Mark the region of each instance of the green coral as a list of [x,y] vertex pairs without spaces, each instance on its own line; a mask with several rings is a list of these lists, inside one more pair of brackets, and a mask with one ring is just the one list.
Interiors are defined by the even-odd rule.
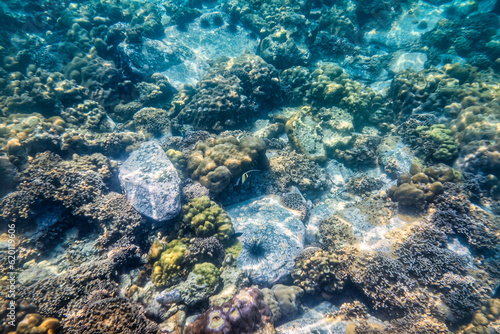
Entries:
[[315,106],[337,106],[346,110],[352,114],[360,116],[369,114],[369,112],[377,110],[383,102],[381,96],[377,95],[373,90],[355,81],[350,79],[349,75],[341,68],[333,64],[327,63],[314,71],[311,75],[310,89],[308,93],[308,101]]
[[[187,246],[179,240],[174,240],[166,245],[165,250],[161,252],[160,259],[153,264],[152,281],[156,286],[166,286],[171,284],[178,276],[182,268],[185,254],[187,250]],[[158,244],[152,244],[157,248]]]
[[186,167],[187,163],[186,159],[184,155],[181,151],[177,151],[173,149],[166,150],[166,154],[169,159],[178,170],[182,170]]
[[198,198],[193,199],[187,204],[182,207],[183,222],[189,224],[194,231],[197,237],[203,237],[216,236],[221,242],[228,241],[233,236],[234,230],[230,218],[224,210],[207,196],[203,196]]
[[437,161],[442,161],[444,162],[453,160],[458,154],[458,147],[455,140],[453,136],[454,135],[453,131],[449,129],[443,124],[435,124],[430,127],[424,126],[420,126],[416,128],[416,132],[422,137],[426,139],[426,140],[433,149],[430,153],[432,154],[432,158]]
[[216,288],[220,282],[220,272],[218,268],[212,263],[206,262],[207,263],[196,264],[192,272],[192,274],[196,275],[196,284],[200,286],[206,286],[208,290],[212,290]]

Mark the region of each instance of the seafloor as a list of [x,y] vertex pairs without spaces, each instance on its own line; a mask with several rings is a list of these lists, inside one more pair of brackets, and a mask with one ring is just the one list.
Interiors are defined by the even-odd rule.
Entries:
[[500,0],[270,0],[150,0],[59,0],[3,0],[0,4],[0,316],[0,333],[148,334],[343,333],[500,333],[500,146]]

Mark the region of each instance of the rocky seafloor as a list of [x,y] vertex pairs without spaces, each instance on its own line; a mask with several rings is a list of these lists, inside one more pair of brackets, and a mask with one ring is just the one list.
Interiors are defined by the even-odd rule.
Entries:
[[0,333],[73,333],[77,334],[132,333],[224,334],[263,333],[500,333],[500,9],[497,0],[387,0],[383,1],[353,0],[174,0],[92,0],[88,1],[6,0],[0,3],[0,288]]

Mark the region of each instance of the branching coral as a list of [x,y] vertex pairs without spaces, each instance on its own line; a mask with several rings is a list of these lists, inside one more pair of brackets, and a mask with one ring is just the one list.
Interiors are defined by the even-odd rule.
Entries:
[[294,268],[292,272],[292,276],[294,279],[294,284],[304,289],[306,292],[311,294],[323,292],[331,293],[343,289],[345,277],[342,277],[338,270],[340,266],[340,262],[335,254],[326,252],[321,250],[318,250],[311,254],[305,253],[296,259]]

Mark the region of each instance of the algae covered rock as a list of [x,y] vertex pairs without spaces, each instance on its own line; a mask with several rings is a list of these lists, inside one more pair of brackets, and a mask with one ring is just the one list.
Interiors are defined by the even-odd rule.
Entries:
[[228,213],[231,218],[236,232],[243,233],[239,238],[243,244],[243,248],[238,258],[238,267],[246,272],[254,285],[269,286],[278,282],[291,272],[293,265],[293,258],[300,252],[303,247],[305,228],[298,214],[281,205],[279,198],[272,196],[266,196],[257,199],[244,202],[228,208]]
[[142,214],[158,221],[168,220],[174,218],[179,212],[181,208],[180,201],[180,179],[174,166],[170,161],[158,142],[154,141],[146,142],[126,160],[119,169],[119,176],[122,187],[128,199],[136,210]]
[[286,122],[285,130],[292,145],[301,153],[311,160],[320,161],[325,161],[327,158],[328,149],[340,145],[344,144],[350,139],[349,135],[353,130],[352,115],[340,108],[322,108],[318,110],[306,106],[299,109],[297,113]]
[[295,286],[286,286],[281,284],[277,284],[271,288],[274,293],[277,301],[278,301],[283,318],[289,319],[294,317],[298,314],[299,310],[300,303],[300,299],[304,293],[304,290],[299,287]]
[[214,265],[208,262],[206,263],[196,264],[193,269],[189,274],[186,280],[173,289],[168,291],[163,292],[157,297],[157,301],[163,304],[167,304],[171,302],[182,302],[188,305],[194,305],[207,299],[213,294],[220,284],[220,273],[218,268]]

